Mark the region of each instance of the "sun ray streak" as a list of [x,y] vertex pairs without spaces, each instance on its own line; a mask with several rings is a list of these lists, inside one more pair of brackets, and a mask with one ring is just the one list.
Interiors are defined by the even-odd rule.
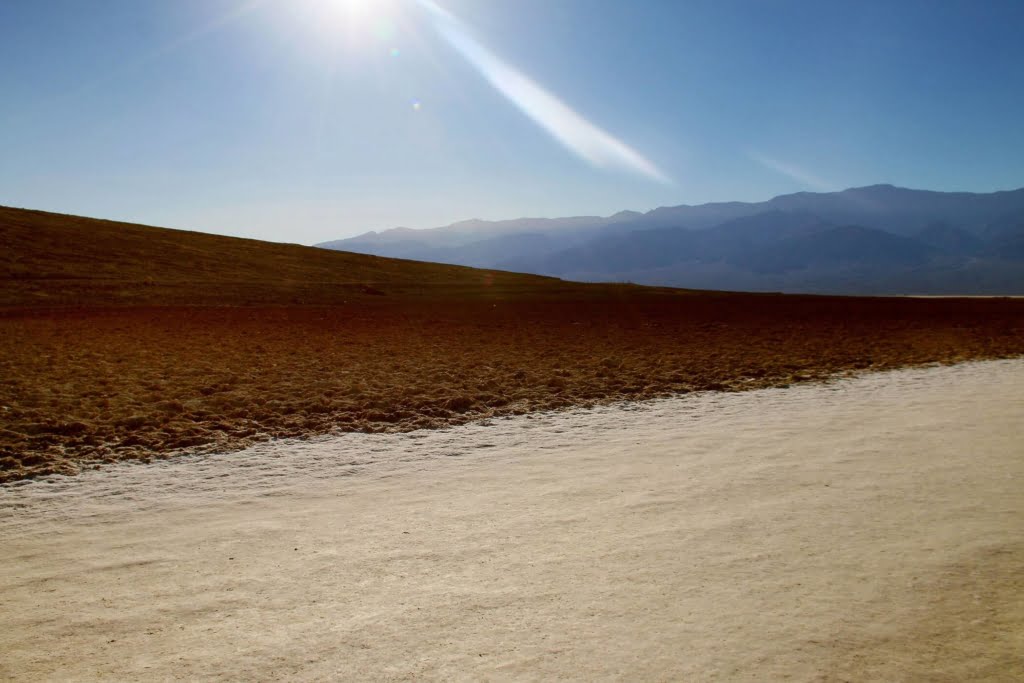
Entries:
[[786,176],[807,187],[820,191],[833,191],[838,188],[837,184],[828,181],[804,169],[778,159],[766,156],[755,151],[747,151],[748,158],[769,169]]
[[671,180],[655,165],[626,144],[592,123],[517,69],[506,63],[472,37],[460,20],[430,0],[418,0],[419,4],[428,11],[439,34],[498,91],[531,119],[570,151],[597,167],[622,169],[639,174],[662,183],[670,184]]

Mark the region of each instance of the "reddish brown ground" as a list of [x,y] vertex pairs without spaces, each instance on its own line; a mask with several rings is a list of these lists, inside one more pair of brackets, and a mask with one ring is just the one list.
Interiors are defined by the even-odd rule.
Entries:
[[566,287],[556,292],[461,296],[451,293],[425,297],[362,296],[344,305],[317,307],[90,307],[67,309],[12,308],[0,313],[0,482],[47,473],[75,473],[81,466],[122,459],[147,459],[182,452],[231,450],[265,439],[348,431],[406,430],[449,425],[483,417],[709,389],[745,389],[817,379],[847,371],[1024,354],[1024,300],[877,299],[701,294],[622,287]]
[[815,379],[844,371],[1024,354],[1024,300],[859,299],[714,294],[613,285],[582,285],[533,276],[414,262],[0,207],[0,354],[0,482],[49,473],[69,473],[110,460],[161,457],[180,452],[230,450],[264,439],[347,431],[405,430],[454,424],[482,417],[708,389],[743,389]]

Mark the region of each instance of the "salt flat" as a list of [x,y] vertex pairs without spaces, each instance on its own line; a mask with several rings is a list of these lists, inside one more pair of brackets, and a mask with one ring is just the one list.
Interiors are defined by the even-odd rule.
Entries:
[[0,677],[12,680],[551,680],[1019,680],[1024,668],[1024,359],[871,374],[830,384],[738,393],[714,393],[582,411],[520,417],[444,430],[267,443],[236,454],[111,467],[77,476],[0,488]]

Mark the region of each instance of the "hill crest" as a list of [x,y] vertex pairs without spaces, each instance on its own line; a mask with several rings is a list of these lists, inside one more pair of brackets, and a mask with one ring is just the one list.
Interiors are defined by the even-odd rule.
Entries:
[[482,294],[506,288],[541,288],[558,283],[558,279],[449,265],[433,264],[286,244],[0,206],[0,240],[5,246],[0,255],[0,306],[159,304],[337,304],[354,297],[394,293],[411,294],[450,289]]

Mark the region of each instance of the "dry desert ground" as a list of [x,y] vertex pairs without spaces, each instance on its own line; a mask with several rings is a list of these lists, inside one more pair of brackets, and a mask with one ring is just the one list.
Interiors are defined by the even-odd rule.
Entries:
[[0,356],[0,678],[12,680],[587,680],[1010,681],[1024,678],[1022,465],[1024,300],[783,296],[582,284],[520,274],[411,262],[0,207]]
[[648,402],[513,417],[440,430],[268,442],[231,455],[183,457],[10,485],[0,493],[0,678],[18,681],[168,680],[399,681],[643,680],[648,681],[1017,681],[1024,675],[1024,467],[1019,426],[1024,415],[1024,362],[1016,360],[872,373],[830,384],[731,393],[709,392]]

